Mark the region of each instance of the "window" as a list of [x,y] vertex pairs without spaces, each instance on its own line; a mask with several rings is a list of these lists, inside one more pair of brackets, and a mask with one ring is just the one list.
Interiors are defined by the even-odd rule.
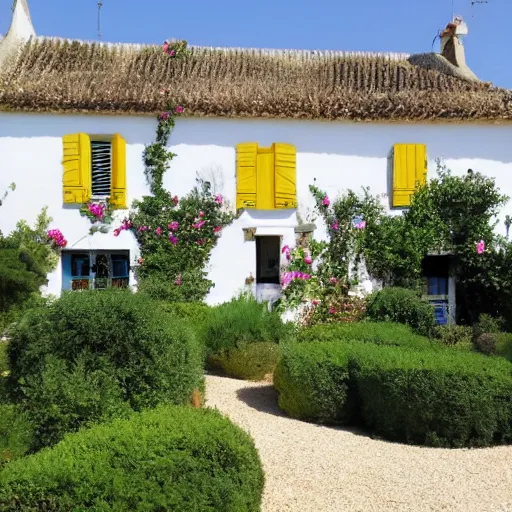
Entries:
[[95,141],[91,140],[91,174],[92,184],[91,189],[93,197],[110,197],[112,168],[112,160],[111,156],[112,150],[112,143],[109,141]]
[[289,144],[275,143],[269,148],[260,148],[257,143],[243,143],[237,145],[237,208],[277,209],[296,208],[296,148]]
[[422,144],[395,144],[393,150],[393,174],[392,181],[393,185],[392,202],[392,206],[397,208],[410,206],[410,198],[418,187],[426,183],[427,165],[426,146]]
[[87,252],[63,251],[62,256],[63,290],[102,289],[113,287],[119,287],[124,288],[129,285],[129,251],[91,251]]
[[126,208],[126,142],[118,133],[110,137],[90,136],[84,133],[66,135],[63,138],[63,200],[65,204],[82,204],[94,198],[104,198],[109,197],[112,205],[120,209]]

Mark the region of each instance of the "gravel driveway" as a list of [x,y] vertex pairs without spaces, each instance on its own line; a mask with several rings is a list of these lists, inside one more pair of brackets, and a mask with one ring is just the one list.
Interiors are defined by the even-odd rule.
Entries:
[[215,376],[206,376],[206,399],[209,407],[217,408],[253,436],[262,459],[266,475],[266,484],[263,501],[263,512],[374,512],[420,512],[425,511],[512,512],[512,446],[473,450],[450,450],[415,447],[374,440],[355,431],[318,426],[288,418],[278,410],[276,393],[268,383],[252,383]]

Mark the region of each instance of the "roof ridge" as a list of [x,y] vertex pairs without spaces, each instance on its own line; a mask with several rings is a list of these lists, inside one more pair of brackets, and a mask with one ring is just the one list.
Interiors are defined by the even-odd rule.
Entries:
[[[244,53],[256,55],[283,56],[305,58],[313,56],[324,57],[341,57],[345,58],[350,57],[380,58],[387,59],[391,61],[402,61],[406,60],[410,57],[410,53],[389,52],[354,51],[334,50],[285,49],[260,48],[244,47],[217,47],[211,46],[189,45],[190,49],[198,51],[221,51],[227,54],[232,53]],[[73,42],[85,44],[93,44],[106,47],[121,47],[136,50],[140,50],[146,48],[156,47],[159,45],[144,43],[135,43],[107,42],[92,40],[83,40],[49,36],[38,36],[34,40],[43,41],[50,41]]]

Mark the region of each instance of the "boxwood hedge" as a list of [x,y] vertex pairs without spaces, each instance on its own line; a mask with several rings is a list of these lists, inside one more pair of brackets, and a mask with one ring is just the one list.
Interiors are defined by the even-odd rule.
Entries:
[[282,348],[281,358],[274,376],[274,382],[279,394],[279,406],[292,416],[310,421],[361,425],[380,435],[390,439],[426,445],[459,447],[466,446],[482,446],[512,442],[512,366],[504,358],[483,356],[478,354],[446,350],[439,351],[407,350],[397,347],[355,342],[290,343]]
[[141,511],[145,512],[171,510],[183,512],[212,512],[221,510],[228,512],[255,512],[260,510],[264,476],[256,448],[248,435],[214,410],[200,410],[179,406],[159,406],[158,408],[133,414],[131,418],[98,425],[67,436],[53,448],[44,449],[38,453],[10,463],[0,473],[0,509],[5,512],[24,510],[76,511],[81,510],[114,511]]

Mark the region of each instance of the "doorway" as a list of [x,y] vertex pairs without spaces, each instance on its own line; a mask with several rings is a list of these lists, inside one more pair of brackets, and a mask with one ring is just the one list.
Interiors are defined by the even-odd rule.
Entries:
[[281,236],[256,236],[256,284],[280,284],[280,254]]

